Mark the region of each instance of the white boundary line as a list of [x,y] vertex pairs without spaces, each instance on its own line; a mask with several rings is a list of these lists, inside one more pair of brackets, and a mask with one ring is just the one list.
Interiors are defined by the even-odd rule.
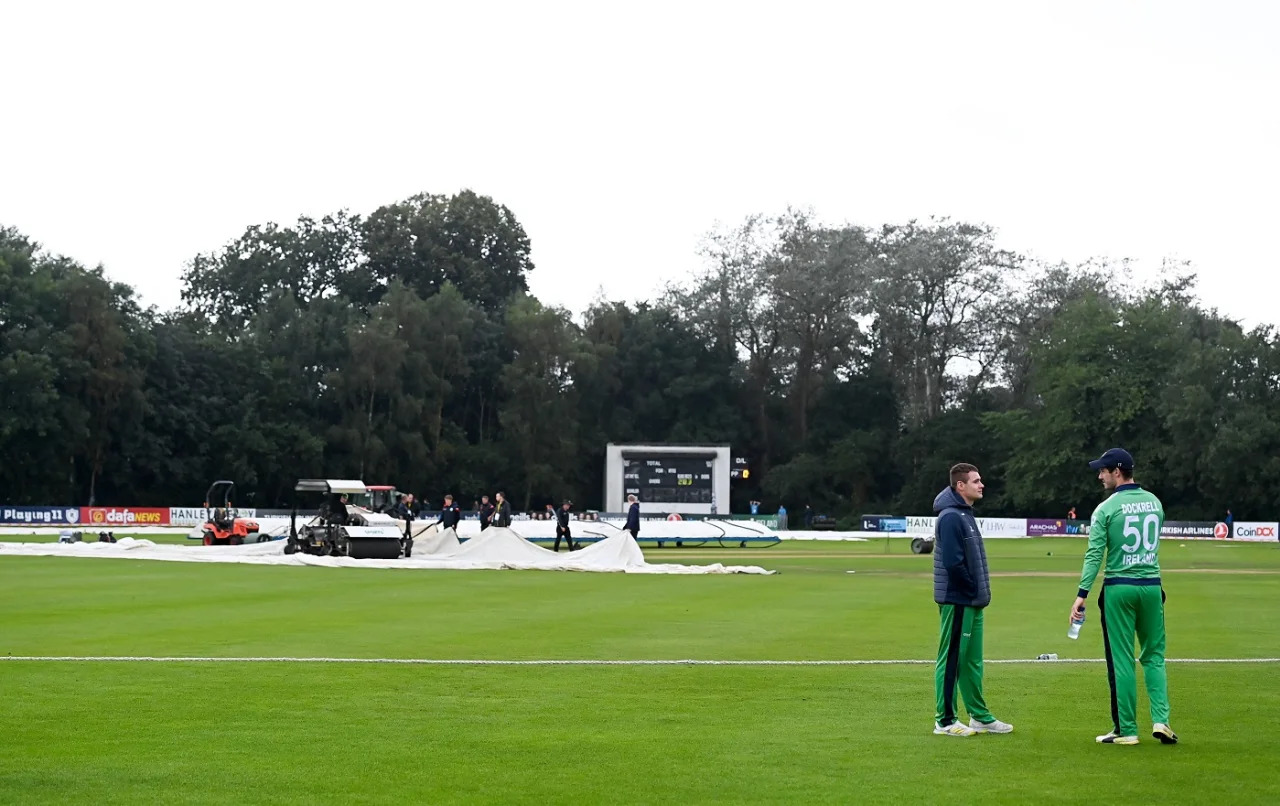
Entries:
[[[306,663],[329,664],[385,664],[463,666],[779,666],[866,666],[933,665],[937,662],[932,659],[778,660],[635,659],[627,660],[589,659],[538,659],[526,660],[490,659],[360,658],[290,657],[176,657],[128,656],[0,656],[0,661],[29,662],[147,662],[170,663]],[[1167,659],[1166,663],[1222,664],[1280,664],[1280,658],[1193,658],[1189,659]],[[1008,659],[986,660],[985,664],[1103,663],[1102,657],[1052,660],[1025,659]]]

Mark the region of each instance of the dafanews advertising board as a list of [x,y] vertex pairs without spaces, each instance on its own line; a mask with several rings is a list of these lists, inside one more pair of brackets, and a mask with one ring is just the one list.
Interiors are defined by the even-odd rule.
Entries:
[[77,507],[12,506],[0,507],[0,524],[11,525],[51,525],[78,524],[81,520],[81,509]]
[[81,522],[91,527],[112,527],[119,528],[139,526],[155,526],[170,525],[170,510],[166,508],[89,507],[83,507],[80,514]]

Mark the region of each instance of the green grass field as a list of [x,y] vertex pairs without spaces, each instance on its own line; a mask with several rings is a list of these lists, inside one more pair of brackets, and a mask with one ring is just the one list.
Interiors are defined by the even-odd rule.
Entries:
[[[1173,723],[1183,742],[1168,748],[1150,738],[1144,694],[1138,708],[1143,741],[1138,747],[1097,746],[1092,738],[1110,727],[1104,664],[1036,662],[987,665],[985,694],[995,714],[1016,726],[1015,734],[958,739],[932,736],[932,666],[458,665],[248,662],[37,661],[0,661],[0,803],[554,803],[923,802],[1077,803],[1089,799],[1235,804],[1280,802],[1277,663],[1172,663],[1169,670]],[[49,558],[0,557],[0,656],[59,656],[551,660],[911,660],[934,656],[938,614],[931,600],[931,558],[912,556],[900,540],[850,544],[787,543],[770,549],[673,549],[645,552],[652,562],[761,564],[782,571],[777,576],[666,577],[540,572],[389,571]],[[1280,656],[1280,546],[1168,541],[1163,544],[1170,658],[1267,659]],[[987,659],[1028,660],[1049,651],[1065,659],[1102,657],[1095,610],[1077,643],[1064,637],[1084,545],[1079,540],[988,541],[995,598],[985,617]]]

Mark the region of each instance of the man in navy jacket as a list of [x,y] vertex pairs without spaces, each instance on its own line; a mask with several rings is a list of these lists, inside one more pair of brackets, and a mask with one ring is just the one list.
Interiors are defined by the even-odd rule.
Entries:
[[[941,625],[935,676],[936,710],[934,734],[962,737],[983,733],[1011,733],[1014,727],[996,719],[987,708],[982,693],[983,665],[983,612],[991,600],[990,581],[985,549],[972,509],[974,503],[983,497],[984,485],[977,467],[961,462],[950,469],[950,485],[935,498],[934,598],[939,607]],[[970,719],[967,726],[957,720],[956,694],[958,687]]]
[[454,501],[452,495],[445,495],[440,518],[437,522],[444,529],[452,528],[456,531],[461,518],[461,512],[460,508]]
[[628,496],[629,508],[625,527],[625,531],[629,532],[634,539],[637,539],[640,528],[640,506],[636,496],[633,494]]

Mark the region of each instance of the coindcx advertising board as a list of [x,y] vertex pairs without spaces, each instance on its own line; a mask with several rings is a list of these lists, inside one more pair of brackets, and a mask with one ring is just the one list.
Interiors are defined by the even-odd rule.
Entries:
[[1238,522],[1233,525],[1232,538],[1236,540],[1251,542],[1271,542],[1277,540],[1277,535],[1280,530],[1280,523],[1274,522]]

